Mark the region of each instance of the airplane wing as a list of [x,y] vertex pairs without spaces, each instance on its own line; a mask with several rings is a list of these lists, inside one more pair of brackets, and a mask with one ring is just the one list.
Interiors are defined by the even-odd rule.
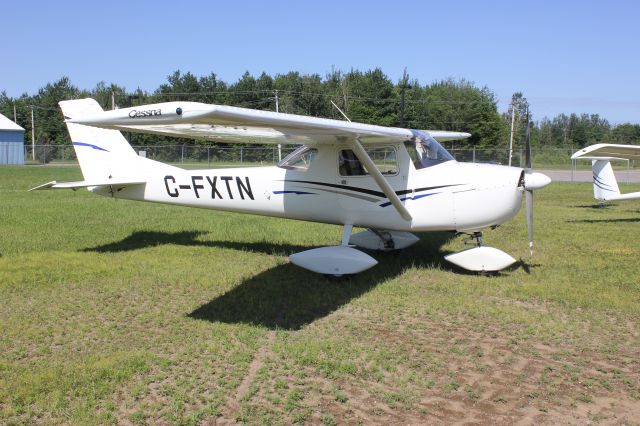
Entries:
[[[103,128],[225,142],[272,144],[299,144],[314,145],[328,143],[338,143],[343,140],[359,139],[362,144],[378,144],[400,142],[413,138],[411,129],[387,127],[338,120],[264,111],[220,105],[214,105],[192,102],[167,102],[102,112],[96,115],[77,117],[66,117],[68,122]],[[441,140],[466,139],[470,134],[461,132],[427,131],[435,138]]]
[[582,149],[576,152],[572,155],[571,159],[615,159],[636,160],[640,160],[640,146],[634,145],[606,144],[595,144]]
[[120,180],[114,179],[107,181],[85,181],[63,182],[52,181],[30,189],[29,191],[55,189],[72,189],[74,190],[80,188],[103,186],[112,186],[123,187],[143,184],[147,181],[142,181]]

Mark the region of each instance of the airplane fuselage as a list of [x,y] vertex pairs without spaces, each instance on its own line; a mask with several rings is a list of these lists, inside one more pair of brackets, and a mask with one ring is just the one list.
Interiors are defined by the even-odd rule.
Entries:
[[403,219],[369,174],[357,176],[345,176],[339,171],[336,159],[341,146],[324,146],[320,148],[311,165],[304,170],[282,168],[277,166],[186,170],[146,160],[154,165],[145,174],[147,184],[115,190],[102,187],[91,189],[98,194],[128,199],[312,221],[400,231],[459,231],[469,232],[504,223],[519,211],[523,192],[520,183],[522,169],[495,165],[463,163],[448,161],[419,170],[415,169],[404,147],[400,144],[392,147],[397,151],[395,169],[384,176],[412,216],[411,220]]

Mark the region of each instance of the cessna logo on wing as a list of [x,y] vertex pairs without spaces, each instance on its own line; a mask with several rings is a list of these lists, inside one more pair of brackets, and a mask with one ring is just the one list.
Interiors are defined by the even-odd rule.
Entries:
[[150,110],[133,110],[129,113],[129,117],[132,118],[137,118],[154,116],[158,116],[162,115],[161,109],[154,109]]

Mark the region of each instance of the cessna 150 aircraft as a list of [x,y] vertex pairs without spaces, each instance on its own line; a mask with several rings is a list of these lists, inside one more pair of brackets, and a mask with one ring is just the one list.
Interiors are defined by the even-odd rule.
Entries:
[[640,192],[621,194],[619,188],[617,180],[614,173],[610,161],[623,160],[633,161],[640,160],[640,146],[634,145],[606,144],[595,144],[582,149],[574,153],[571,158],[573,160],[579,159],[592,160],[593,184],[594,198],[602,204],[607,201],[612,201],[634,199],[640,198]]
[[[513,217],[521,207],[522,194],[526,194],[530,247],[532,243],[532,191],[547,185],[551,180],[543,174],[531,172],[529,154],[526,169],[495,165],[458,163],[435,139],[450,140],[470,137],[468,133],[411,130],[225,106],[188,102],[170,102],[105,111],[92,98],[60,102],[84,178],[78,182],[50,182],[33,189],[86,188],[96,194],[117,198],[164,203],[336,224],[344,227],[341,245],[313,249],[290,255],[292,263],[315,272],[335,276],[358,273],[375,265],[377,261],[355,247],[377,250],[402,249],[418,241],[411,231],[452,231],[472,234],[476,247],[445,256],[450,262],[472,271],[497,271],[510,265],[516,260],[500,250],[482,245],[481,229],[498,225]],[[276,166],[194,170],[186,170],[138,156],[122,135],[121,130],[228,142],[302,145]],[[370,229],[352,235],[354,226]]]

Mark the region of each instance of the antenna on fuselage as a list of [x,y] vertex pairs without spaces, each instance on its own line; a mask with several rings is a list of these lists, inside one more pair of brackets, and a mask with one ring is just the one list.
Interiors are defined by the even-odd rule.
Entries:
[[351,122],[351,121],[347,115],[335,104],[333,100],[330,101],[330,102],[347,121]]

